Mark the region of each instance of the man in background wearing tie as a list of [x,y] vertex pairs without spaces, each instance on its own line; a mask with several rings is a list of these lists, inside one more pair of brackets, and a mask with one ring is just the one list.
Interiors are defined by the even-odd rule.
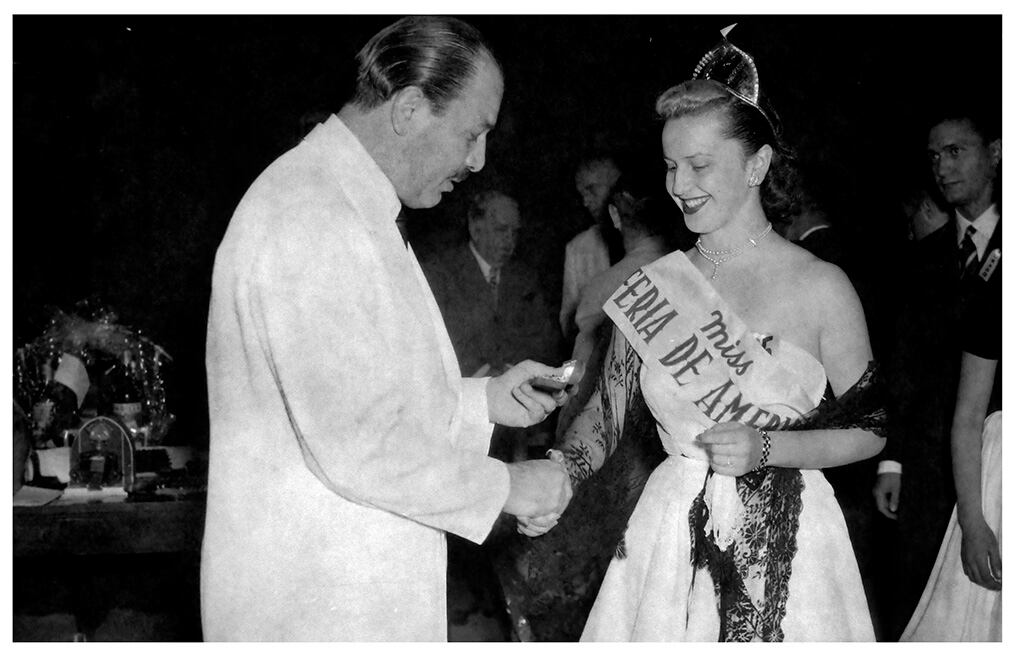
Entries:
[[964,107],[939,114],[928,132],[927,151],[935,183],[952,210],[952,219],[914,243],[905,297],[898,321],[891,371],[895,401],[895,429],[881,458],[873,492],[879,512],[897,521],[898,541],[891,550],[897,558],[896,597],[889,601],[888,638],[897,638],[912,614],[933,565],[955,499],[948,440],[959,374],[960,352],[957,329],[968,281],[988,272],[989,261],[1000,256],[1000,208],[996,202],[1001,148],[997,101],[982,108]]
[[560,355],[559,331],[551,309],[545,299],[536,272],[514,253],[522,223],[520,207],[516,199],[499,189],[477,191],[470,199],[467,210],[467,238],[420,262],[442,313],[464,377],[477,377],[500,374],[510,365],[528,357],[541,361],[555,361]]

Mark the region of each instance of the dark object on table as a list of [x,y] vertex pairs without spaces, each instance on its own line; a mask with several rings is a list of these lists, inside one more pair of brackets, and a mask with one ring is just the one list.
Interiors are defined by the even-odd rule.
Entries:
[[13,414],[13,490],[15,495],[23,485],[25,468],[30,450],[28,419],[20,405],[15,400]]
[[117,420],[107,417],[96,417],[85,422],[79,430],[72,446],[70,465],[70,475],[71,485],[86,485],[90,489],[95,490],[123,483],[128,472],[132,474],[132,451],[129,432],[125,426]]

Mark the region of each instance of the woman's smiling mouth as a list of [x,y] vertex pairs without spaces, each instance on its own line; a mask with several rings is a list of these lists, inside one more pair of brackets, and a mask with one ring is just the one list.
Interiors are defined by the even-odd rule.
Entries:
[[706,196],[697,198],[687,199],[681,198],[681,202],[684,214],[692,214],[699,210],[710,198]]

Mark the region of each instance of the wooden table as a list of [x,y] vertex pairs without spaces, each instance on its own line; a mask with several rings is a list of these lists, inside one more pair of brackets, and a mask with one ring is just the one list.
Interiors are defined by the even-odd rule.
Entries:
[[[54,571],[70,591],[79,639],[90,640],[108,613],[112,601],[101,584],[96,585],[93,572],[113,563],[129,566],[130,558],[139,555],[182,555],[198,563],[205,515],[205,496],[162,495],[163,500],[131,501],[123,495],[106,496],[92,503],[81,497],[84,490],[73,490],[60,499],[43,506],[13,508],[13,551],[16,574],[30,581],[35,570]],[[104,562],[100,567],[90,562]]]
[[13,507],[13,544],[15,557],[62,555],[97,555],[153,553],[199,552],[204,524],[205,500],[203,496],[179,496],[162,495],[159,501],[135,502],[124,497],[106,497],[97,502],[62,498],[42,507]]

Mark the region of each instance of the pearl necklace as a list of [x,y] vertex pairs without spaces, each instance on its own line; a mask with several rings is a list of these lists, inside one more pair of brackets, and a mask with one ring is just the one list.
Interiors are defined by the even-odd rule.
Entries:
[[749,237],[748,242],[742,246],[734,249],[724,250],[710,250],[703,246],[702,241],[702,237],[699,237],[694,245],[703,258],[710,262],[714,266],[714,270],[710,278],[712,280],[716,278],[718,271],[720,265],[729,261],[746,251],[750,247],[755,248],[758,244],[772,229],[772,225],[769,221],[766,226],[759,234],[754,237]]

